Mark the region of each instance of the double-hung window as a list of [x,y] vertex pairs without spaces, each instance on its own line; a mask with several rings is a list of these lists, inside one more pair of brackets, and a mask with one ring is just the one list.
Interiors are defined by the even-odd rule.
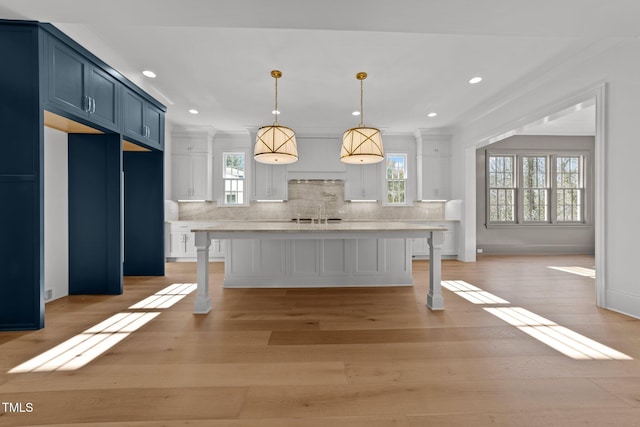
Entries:
[[509,155],[497,155],[493,156],[489,156],[488,168],[489,186],[488,190],[489,202],[489,222],[510,223],[515,222],[515,201],[516,197],[515,162],[515,156]]
[[556,156],[556,202],[557,222],[583,222],[584,196],[584,158],[580,156],[563,156]]
[[522,156],[522,204],[523,218],[524,222],[547,222],[549,217],[548,215],[549,193],[547,172],[548,156]]
[[545,152],[536,150],[520,153],[515,152],[499,153],[487,153],[487,224],[495,225],[506,224],[581,224],[585,222],[585,186],[587,181],[585,164],[587,160],[586,153]]
[[386,154],[386,171],[387,193],[387,204],[394,205],[402,205],[406,204],[407,196],[407,154]]
[[245,153],[231,152],[224,152],[223,157],[223,205],[241,205],[245,203]]

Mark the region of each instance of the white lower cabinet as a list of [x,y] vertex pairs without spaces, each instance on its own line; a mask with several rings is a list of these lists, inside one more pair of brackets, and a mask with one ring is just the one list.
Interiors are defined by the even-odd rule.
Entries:
[[[457,222],[420,222],[423,224],[440,227],[445,227],[448,229],[444,233],[444,240],[442,250],[442,256],[453,257],[458,256],[457,237]],[[411,244],[412,256],[415,258],[424,259],[429,257],[429,250],[428,239],[426,238],[413,238]]]
[[[195,246],[195,235],[191,230],[195,228],[202,228],[213,224],[209,223],[182,221],[168,223],[166,235],[167,239],[165,247],[165,256],[167,261],[184,261],[195,262],[197,259],[197,250]],[[224,261],[225,245],[223,240],[212,240],[209,250],[209,259],[212,261]]]
[[261,287],[326,287],[349,286],[382,286],[409,285],[413,284],[410,253],[410,246],[408,239],[400,238],[394,239],[374,238],[370,239],[297,239],[287,240],[237,239],[229,240],[225,260],[224,287],[254,287],[259,282]]

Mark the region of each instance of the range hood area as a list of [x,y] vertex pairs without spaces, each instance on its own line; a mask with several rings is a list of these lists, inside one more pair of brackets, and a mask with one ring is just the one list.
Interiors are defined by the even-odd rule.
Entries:
[[301,219],[312,218],[316,218],[320,215],[325,218],[339,219],[344,211],[344,181],[333,179],[294,179],[288,181],[288,193],[291,212],[296,212],[295,219],[299,216]]

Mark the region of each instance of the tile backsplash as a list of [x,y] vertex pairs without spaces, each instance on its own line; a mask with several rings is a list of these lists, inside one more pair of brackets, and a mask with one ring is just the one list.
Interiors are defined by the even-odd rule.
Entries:
[[353,203],[344,201],[344,182],[340,180],[290,180],[288,190],[289,201],[282,203],[261,203],[253,202],[247,206],[218,206],[216,202],[184,202],[178,203],[178,219],[186,221],[259,220],[288,220],[298,218],[315,218],[318,214],[318,208],[322,206],[322,216],[347,220],[387,220],[391,221],[414,220],[438,221],[447,219],[444,214],[451,209],[447,205],[458,201],[446,202],[437,201],[431,202],[417,202],[412,205],[402,206],[392,206],[384,205],[380,202],[365,202]]

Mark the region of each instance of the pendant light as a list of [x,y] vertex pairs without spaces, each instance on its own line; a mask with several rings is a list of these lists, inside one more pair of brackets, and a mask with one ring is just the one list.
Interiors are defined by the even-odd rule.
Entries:
[[381,134],[379,129],[364,126],[363,99],[363,80],[367,78],[367,73],[363,72],[358,72],[355,77],[360,81],[360,122],[359,127],[347,130],[343,135],[343,141],[341,150],[340,159],[343,163],[356,164],[368,164],[380,162],[384,159],[384,155]]
[[278,124],[278,99],[277,95],[278,83],[278,79],[282,76],[282,72],[278,70],[272,70],[271,75],[275,80],[275,107],[273,113],[275,117],[274,125],[264,126],[258,129],[254,153],[254,158],[257,162],[269,164],[288,164],[298,161],[298,155],[295,134],[293,130]]

